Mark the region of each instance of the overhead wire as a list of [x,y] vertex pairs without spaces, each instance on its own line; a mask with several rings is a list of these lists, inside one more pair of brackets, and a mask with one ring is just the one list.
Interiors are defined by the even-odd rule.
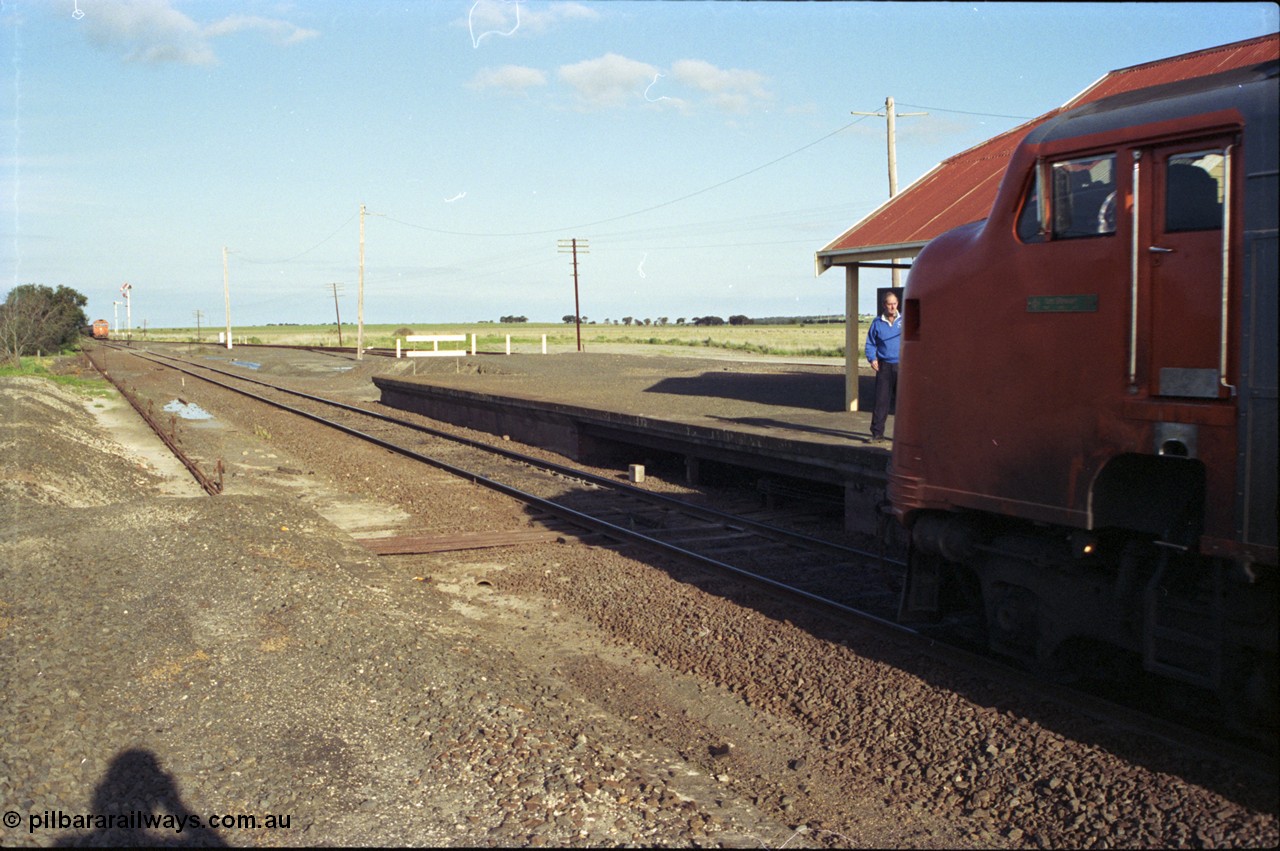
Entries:
[[497,238],[504,237],[538,236],[577,230],[618,221],[667,207],[714,190],[756,173],[802,152],[836,135],[865,120],[863,116],[799,148],[739,174],[693,192],[641,209],[619,215],[593,221],[551,229],[516,232],[476,232],[454,231],[418,225],[386,216],[389,220],[405,226],[425,231],[446,235]]
[[749,216],[711,220],[673,225],[660,225],[642,229],[605,232],[591,235],[594,240],[624,240],[657,238],[695,233],[714,233],[726,231],[754,230],[787,226],[783,219],[798,216],[807,218],[845,216],[850,215],[861,205],[847,204],[754,214]]
[[922,109],[935,112],[944,112],[982,117],[1005,118],[1019,120],[1029,120],[1035,116],[1021,116],[967,111],[934,107],[904,103],[897,104],[907,108],[918,109]]
[[353,213],[346,220],[327,236],[309,248],[291,257],[278,260],[256,260],[234,251],[238,259],[252,264],[263,265],[279,265],[299,259],[327,242],[335,236],[355,218],[357,214]]
[[[862,116],[802,146],[745,171],[697,190],[660,203],[619,215],[559,228],[514,232],[468,232],[429,227],[401,220],[387,214],[379,214],[379,217],[406,227],[442,235],[493,238],[540,236],[587,228],[620,221],[670,206],[715,190],[766,169],[797,155],[865,121],[866,115]],[[775,229],[783,226],[777,218],[781,215],[833,215],[850,205],[833,205],[828,207],[710,221],[681,225],[667,225],[651,228],[600,234],[596,239],[603,241],[598,248],[606,250],[610,243],[692,235],[700,232],[706,235],[734,230]],[[276,260],[256,259],[237,252],[237,257],[244,262],[260,265],[279,265],[292,262],[308,254],[328,242],[356,218],[355,212],[319,242],[292,256]],[[753,245],[799,244],[810,240],[783,240],[764,243],[726,243],[656,247],[652,250],[665,250],[677,248],[747,247]],[[474,265],[499,265],[531,255],[537,249],[524,249],[505,255],[488,255],[486,259]],[[512,268],[508,267],[486,271],[477,269],[463,278],[470,279],[540,265],[542,260]],[[759,224],[746,224],[755,221]]]
[[[620,221],[670,206],[715,190],[777,164],[815,146],[865,120],[869,116],[862,116],[802,146],[751,169],[697,190],[660,203],[619,215],[588,222],[551,229],[511,232],[483,232],[457,231],[421,225],[401,220],[386,214],[380,217],[409,228],[445,235],[496,238],[550,235]],[[297,260],[328,242],[356,217],[354,213],[327,236],[308,248],[290,257],[274,260],[255,259],[236,251],[238,259],[248,263],[260,265],[279,265]],[[1032,117],[950,109],[913,104],[901,103],[903,107],[976,116],[1028,120]],[[721,225],[728,227],[737,219],[678,226],[662,226],[649,230],[649,238],[656,237],[660,231],[678,230],[680,236],[689,235],[694,228]],[[626,241],[646,238],[645,231],[622,232],[601,234],[595,239],[610,241],[616,239]],[[739,225],[737,230],[778,226],[776,219],[751,227]],[[681,246],[684,247],[740,247],[737,245]],[[767,243],[786,244],[793,241]]]

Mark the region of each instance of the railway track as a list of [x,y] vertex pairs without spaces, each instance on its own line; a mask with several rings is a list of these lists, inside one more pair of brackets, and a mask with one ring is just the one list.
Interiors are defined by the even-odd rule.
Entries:
[[736,512],[730,513],[640,488],[624,482],[441,430],[413,419],[372,410],[173,355],[122,348],[133,355],[306,418],[514,498],[562,523],[705,565],[842,612],[876,620],[893,629],[903,563],[898,559],[795,531]]
[[884,554],[848,546],[751,518],[749,506],[731,513],[640,488],[611,478],[435,428],[417,418],[392,415],[172,355],[121,347],[120,351],[324,425],[519,500],[535,510],[548,530],[564,532],[572,528],[627,544],[641,546],[742,578],[845,616],[906,641],[917,641],[925,652],[985,674],[1002,678],[1088,715],[1220,757],[1226,753],[1240,765],[1265,772],[1275,765],[1273,757],[1155,716],[1145,709],[1126,706],[1010,668],[1006,664],[893,623],[900,589],[902,562]]

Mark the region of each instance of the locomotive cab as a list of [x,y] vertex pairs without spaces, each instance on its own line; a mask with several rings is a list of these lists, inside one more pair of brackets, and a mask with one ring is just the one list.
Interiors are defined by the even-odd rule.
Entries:
[[1093,666],[1098,647],[1153,674],[1214,694],[1249,726],[1275,728],[1277,628],[1276,513],[1277,62],[1118,95],[1065,112],[1028,133],[1014,154],[988,219],[939,236],[917,257],[907,285],[895,443],[889,493],[896,514],[911,532],[908,576],[900,610],[903,620],[967,619],[976,638],[999,652],[1040,664]]

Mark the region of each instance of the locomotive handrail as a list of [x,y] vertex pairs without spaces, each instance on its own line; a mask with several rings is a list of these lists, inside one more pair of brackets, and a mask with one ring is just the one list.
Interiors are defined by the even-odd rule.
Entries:
[[1228,383],[1229,307],[1229,279],[1231,264],[1231,245],[1232,155],[1236,144],[1228,144],[1224,150],[1223,169],[1223,198],[1221,290],[1219,372],[1219,384],[1234,397],[1236,393],[1235,386]]
[[1128,374],[1129,393],[1136,393],[1138,313],[1138,291],[1140,244],[1139,221],[1140,199],[1140,169],[1141,151],[1133,151],[1132,183],[1131,250],[1130,312]]

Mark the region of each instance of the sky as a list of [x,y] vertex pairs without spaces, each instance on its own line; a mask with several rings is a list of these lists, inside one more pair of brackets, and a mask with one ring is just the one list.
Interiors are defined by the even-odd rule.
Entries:
[[[0,0],[0,297],[17,284],[66,285],[88,296],[88,316],[153,328],[225,325],[227,292],[233,326],[356,321],[363,245],[363,316],[365,323],[474,323],[514,316],[554,323],[575,312],[572,256],[559,250],[560,240],[578,239],[578,308],[587,321],[843,314],[843,274],[814,275],[814,254],[888,198],[886,121],[885,98],[896,99],[898,184],[903,189],[944,159],[1067,102],[1109,71],[1277,31],[1280,13],[1275,3],[539,2],[535,0]],[[861,311],[871,312],[877,273],[864,274]]]

